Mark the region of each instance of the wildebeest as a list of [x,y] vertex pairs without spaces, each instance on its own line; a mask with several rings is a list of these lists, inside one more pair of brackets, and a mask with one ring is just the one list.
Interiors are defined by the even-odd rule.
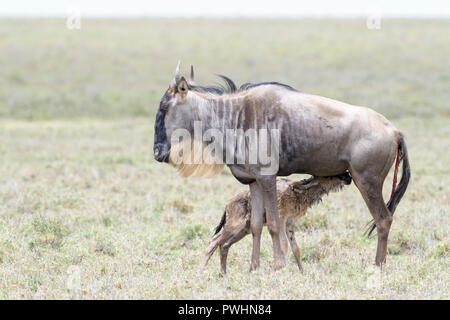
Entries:
[[[343,174],[331,177],[313,177],[299,181],[294,181],[285,179],[277,181],[277,195],[278,209],[280,220],[280,233],[281,245],[285,256],[288,250],[288,241],[295,257],[299,270],[303,271],[300,251],[295,238],[295,224],[298,219],[306,214],[307,209],[313,205],[321,201],[322,197],[330,192],[339,191],[345,185],[350,184],[352,179],[348,173]],[[243,191],[233,197],[227,204],[219,224],[216,228],[215,233],[207,249],[201,268],[203,270],[212,255],[219,246],[220,252],[221,270],[223,274],[226,274],[226,266],[229,247],[250,233],[251,207],[250,195],[249,191]]]
[[[178,64],[175,76],[162,98],[155,118],[154,156],[157,161],[169,162],[174,153],[171,147],[171,137],[176,130],[182,128],[195,136],[194,128],[197,121],[201,123],[200,130],[204,133],[211,129],[224,133],[227,129],[276,129],[279,133],[278,149],[274,149],[278,158],[277,171],[273,174],[262,173],[264,163],[226,163],[237,180],[250,186],[252,208],[251,221],[253,243],[251,271],[259,266],[260,239],[263,225],[263,212],[265,207],[268,228],[272,238],[274,254],[275,270],[287,264],[280,243],[280,228],[276,197],[276,177],[299,173],[304,173],[316,176],[333,176],[349,171],[374,220],[371,230],[377,229],[378,242],[375,263],[380,266],[385,262],[388,237],[394,211],[405,192],[410,178],[410,169],[404,136],[385,117],[369,108],[356,106],[316,95],[302,93],[287,85],[275,82],[247,83],[238,88],[229,78],[222,76],[228,88],[200,86],[188,82],[180,73]],[[385,205],[382,195],[383,183],[397,156],[396,166],[403,159],[403,172],[399,186],[395,188],[396,175],[390,201]],[[186,166],[175,163],[185,175],[215,174],[214,166],[202,171],[202,166]],[[232,147],[224,134],[223,145],[223,159]],[[253,146],[251,141],[245,139],[245,148],[250,150]]]

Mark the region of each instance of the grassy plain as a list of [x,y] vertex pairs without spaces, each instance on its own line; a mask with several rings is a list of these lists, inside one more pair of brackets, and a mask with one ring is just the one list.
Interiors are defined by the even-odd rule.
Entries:
[[[0,26],[0,298],[66,298],[229,299],[301,299],[305,298],[360,299],[449,299],[450,125],[450,20],[383,20],[381,30],[368,30],[364,20],[210,20],[204,19],[82,20],[81,30],[67,30],[64,20],[3,20]],[[213,179],[180,179],[173,168],[154,162],[152,152],[154,115],[160,98],[172,77],[177,59],[182,59],[186,75],[190,62],[196,66],[197,82],[204,84],[218,81],[212,73],[224,73],[239,83],[274,80],[287,83],[303,91],[371,107],[385,115],[406,135],[412,170],[412,179],[405,197],[397,209],[390,238],[388,261],[382,272],[373,267],[376,239],[366,239],[362,234],[370,215],[354,185],[327,197],[299,222],[297,236],[306,273],[300,275],[290,254],[288,268],[274,273],[270,236],[266,230],[263,236],[261,270],[248,274],[252,237],[247,237],[230,249],[228,278],[219,275],[218,255],[214,255],[204,275],[196,273],[206,246],[227,200],[245,187],[236,182],[227,170]],[[391,190],[392,172],[384,189],[386,199]]]

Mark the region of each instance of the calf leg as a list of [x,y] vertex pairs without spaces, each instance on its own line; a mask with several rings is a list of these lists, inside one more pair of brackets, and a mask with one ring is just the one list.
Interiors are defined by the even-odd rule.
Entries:
[[259,267],[260,263],[260,248],[261,236],[263,225],[264,211],[263,202],[262,191],[259,185],[255,182],[250,184],[251,204],[251,221],[250,226],[253,238],[252,252],[251,263],[250,271],[255,270]]
[[244,236],[248,234],[248,231],[244,228],[235,234],[222,244],[220,246],[221,271],[224,276],[226,273],[226,268],[228,252],[229,248],[235,243],[241,240]]
[[219,246],[223,243],[226,238],[227,235],[223,232],[223,233],[216,236],[211,240],[209,245],[206,251],[204,259],[199,269],[200,272],[204,272],[203,271],[207,264],[210,258],[217,248]]
[[275,270],[281,269],[286,266],[285,256],[281,247],[280,234],[280,223],[278,211],[277,197],[276,182],[276,176],[265,176],[257,180],[261,187],[264,201],[264,206],[266,214],[267,225],[272,239],[274,255],[274,266]]
[[287,229],[287,237],[294,255],[300,272],[303,273],[303,270],[301,262],[301,253],[295,238],[295,225],[294,221],[290,220],[288,220]]
[[282,217],[280,217],[280,239],[281,247],[285,256],[287,256],[288,252],[288,248],[289,244],[288,245],[287,230],[286,225],[287,221],[286,218]]

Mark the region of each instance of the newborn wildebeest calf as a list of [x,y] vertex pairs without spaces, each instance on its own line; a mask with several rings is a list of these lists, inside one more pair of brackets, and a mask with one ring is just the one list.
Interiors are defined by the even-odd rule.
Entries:
[[[322,199],[323,195],[327,194],[331,191],[339,191],[343,186],[351,183],[352,179],[348,173],[344,173],[336,176],[328,177],[313,177],[300,181],[292,181],[285,179],[277,181],[277,198],[280,221],[281,232],[280,233],[282,250],[286,256],[289,241],[291,248],[296,259],[299,270],[302,271],[300,250],[295,239],[294,229],[296,220],[300,217],[305,215],[308,208]],[[238,194],[231,199],[226,206],[223,216],[208,247],[201,269],[205,267],[215,250],[220,247],[221,270],[224,275],[226,272],[226,263],[228,251],[231,245],[242,239],[245,236],[250,233],[251,206],[250,195],[250,191],[245,191]],[[223,227],[223,232],[219,233]]]

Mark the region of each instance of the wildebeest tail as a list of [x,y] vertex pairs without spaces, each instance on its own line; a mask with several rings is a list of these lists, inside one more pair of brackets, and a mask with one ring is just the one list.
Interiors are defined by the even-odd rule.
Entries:
[[[406,144],[403,136],[401,134],[398,148],[398,152],[395,171],[394,176],[393,188],[394,188],[387,206],[393,216],[395,211],[398,204],[402,198],[408,186],[411,174],[410,173],[410,168],[408,154]],[[402,175],[401,179],[396,189],[395,186],[396,180],[397,178],[398,160],[400,160],[403,162]],[[376,227],[375,221],[373,221],[368,230],[368,235],[369,237]]]
[[391,199],[388,204],[388,208],[393,215],[397,206],[406,191],[411,176],[410,172],[410,168],[408,156],[407,149],[403,136],[401,136],[400,141],[399,147],[401,152],[401,160],[403,161],[402,176],[398,186],[395,191]]
[[218,226],[215,229],[215,231],[213,235],[214,236],[219,233],[221,229],[222,229],[226,222],[226,211],[224,211],[220,222]]

